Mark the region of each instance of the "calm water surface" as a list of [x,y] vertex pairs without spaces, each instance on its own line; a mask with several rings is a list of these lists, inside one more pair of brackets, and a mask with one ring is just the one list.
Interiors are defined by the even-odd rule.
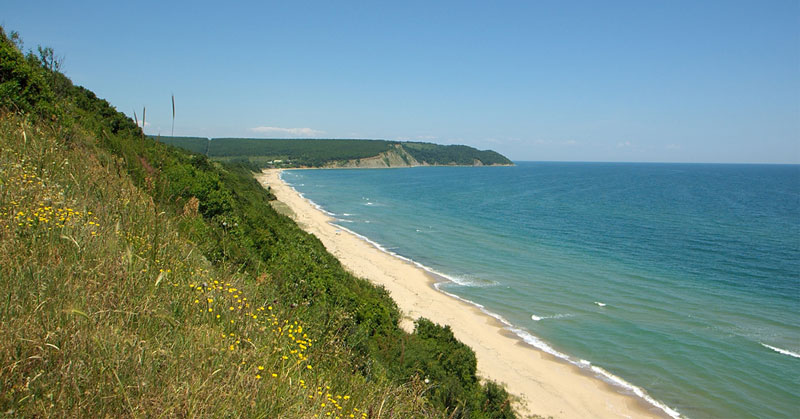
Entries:
[[646,391],[653,403],[689,417],[800,417],[800,166],[566,163],[520,163],[514,167],[470,168],[417,168],[386,170],[300,170],[283,172],[285,181],[337,218],[337,224],[370,239],[389,252],[409,258],[451,279],[439,288],[473,302],[502,317],[517,334],[532,343],[593,371],[605,379]]

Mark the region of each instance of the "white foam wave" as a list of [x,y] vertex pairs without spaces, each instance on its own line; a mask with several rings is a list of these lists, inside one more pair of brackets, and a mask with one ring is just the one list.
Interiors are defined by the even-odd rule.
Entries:
[[534,314],[531,314],[531,319],[535,321],[539,321],[549,319],[558,319],[571,317],[574,315],[569,313],[564,313],[566,314],[557,314],[549,316],[538,316]]
[[625,388],[627,390],[632,392],[652,405],[657,407],[673,418],[681,418],[680,412],[654,399],[650,396],[641,388],[634,385],[598,366],[591,366],[591,370],[612,384]]
[[305,196],[301,194],[301,196],[314,206],[316,209],[322,212],[331,217],[337,217],[337,214],[336,214],[332,212],[328,211],[315,202],[307,198],[305,198]]
[[[291,184],[283,180],[283,174],[286,172],[279,172],[279,178],[295,192],[299,196],[303,199],[310,203],[313,207],[327,215],[331,217],[337,217],[338,215],[332,212],[328,211],[312,200],[308,198],[304,194],[299,191]],[[305,184],[300,184],[298,185],[302,186]]]
[[576,360],[568,355],[557,350],[539,338],[526,331],[515,326],[500,315],[487,310],[483,305],[474,302],[444,291],[436,283],[436,289],[445,294],[466,303],[474,305],[484,313],[496,319],[505,325],[505,329],[515,334],[527,343],[542,351],[550,354],[565,361],[584,369],[589,369],[595,373],[598,377],[611,384],[631,392],[646,401],[653,406],[658,408],[671,417],[677,419],[682,417],[678,411],[655,399],[648,395],[645,390],[632,384],[617,376],[599,367],[592,365],[590,361],[583,359]]
[[[450,282],[463,286],[480,287],[495,286],[498,282],[478,282],[464,278],[446,274],[435,270],[412,259],[401,255],[392,251],[367,237],[347,228],[332,222],[331,224],[346,231],[370,244],[377,249],[392,256],[412,264],[432,274],[446,279]],[[440,284],[435,284],[437,289]],[[390,249],[397,249],[396,246]],[[364,222],[369,223],[369,219]],[[340,221],[347,221],[345,220],[337,220]]]
[[478,279],[472,279],[457,277],[451,275],[447,275],[446,278],[459,285],[467,287],[478,288],[488,288],[497,286],[500,284],[497,282],[492,280]]
[[367,202],[363,205],[372,206],[375,204],[371,202]]
[[463,286],[480,288],[485,287],[490,287],[498,285],[498,283],[494,281],[478,280],[474,280],[457,276],[445,274],[418,263],[412,260],[411,262],[422,269],[428,272],[446,279],[450,282]]
[[594,304],[598,305],[600,307],[605,307],[607,304],[601,302],[595,301]]
[[800,354],[784,349],[765,344],[766,343],[760,342],[759,342],[761,345],[772,350],[776,352],[796,358],[800,358]]
[[342,216],[344,216],[348,217],[353,215],[354,214],[347,213],[343,213]]

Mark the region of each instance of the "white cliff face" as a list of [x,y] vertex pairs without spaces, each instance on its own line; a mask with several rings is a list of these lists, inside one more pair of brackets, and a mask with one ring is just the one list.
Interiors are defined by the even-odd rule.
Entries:
[[351,161],[332,163],[325,167],[348,168],[379,168],[402,167],[410,167],[428,165],[415,160],[401,145],[397,144],[393,148],[376,156],[367,158],[350,160]]
[[[424,161],[419,161],[406,151],[401,144],[395,144],[394,148],[375,156],[366,158],[350,160],[345,162],[336,162],[325,165],[326,168],[392,168],[407,167],[428,166],[432,165]],[[472,166],[484,166],[483,162],[474,158]]]

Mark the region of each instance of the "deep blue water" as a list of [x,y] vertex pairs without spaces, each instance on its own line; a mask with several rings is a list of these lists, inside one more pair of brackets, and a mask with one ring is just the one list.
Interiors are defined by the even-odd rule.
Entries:
[[607,380],[614,379],[644,390],[653,400],[690,417],[800,417],[800,166],[584,163],[520,163],[514,167],[467,168],[437,167],[384,170],[300,170],[284,172],[283,179],[336,217],[339,225],[367,237],[391,252],[413,260],[451,279],[439,288],[481,305],[505,319],[513,330],[528,341],[596,372]]

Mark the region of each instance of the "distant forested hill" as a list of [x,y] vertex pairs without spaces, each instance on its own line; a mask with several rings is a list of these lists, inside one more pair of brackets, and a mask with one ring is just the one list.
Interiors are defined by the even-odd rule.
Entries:
[[428,143],[423,143],[409,142],[407,143],[402,143],[403,148],[418,161],[434,165],[448,165],[452,164],[461,165],[474,165],[476,160],[481,162],[484,165],[509,165],[513,163],[504,156],[492,150],[480,150],[464,145],[440,145]]
[[321,167],[325,166],[344,167],[388,167],[430,165],[509,165],[513,163],[499,153],[489,150],[482,151],[465,145],[440,145],[429,143],[399,142],[380,140],[328,139],[264,139],[224,138],[210,139],[190,137],[158,137],[159,141],[219,160],[247,163],[252,166],[263,167],[277,166],[282,167]]

